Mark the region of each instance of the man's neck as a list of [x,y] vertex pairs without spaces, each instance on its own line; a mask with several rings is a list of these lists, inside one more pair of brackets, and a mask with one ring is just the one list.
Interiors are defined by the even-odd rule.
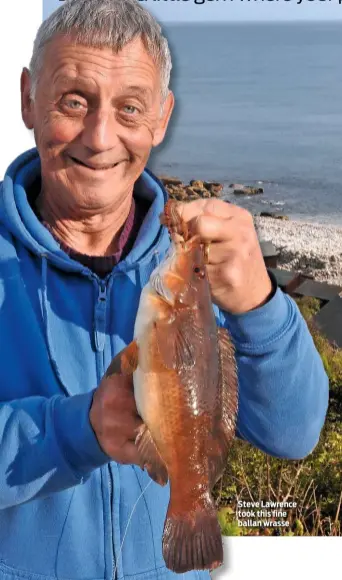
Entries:
[[120,233],[129,215],[132,203],[132,195],[128,196],[118,202],[116,207],[104,214],[97,214],[84,216],[78,219],[74,217],[62,217],[60,212],[55,204],[49,203],[49,197],[44,195],[42,191],[36,201],[36,206],[42,219],[53,235],[63,244],[71,248],[76,252],[90,256],[112,256],[117,250]]

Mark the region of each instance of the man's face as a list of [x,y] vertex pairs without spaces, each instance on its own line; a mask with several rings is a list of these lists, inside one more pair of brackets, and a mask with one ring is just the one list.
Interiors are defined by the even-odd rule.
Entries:
[[170,92],[161,112],[160,73],[140,39],[136,39],[115,55],[110,49],[99,49],[72,44],[70,38],[60,36],[53,39],[45,49],[44,62],[39,78],[34,103],[29,99],[30,79],[27,69],[22,72],[22,112],[25,125],[34,132],[37,147],[41,158],[43,186],[45,190],[58,192],[59,202],[86,209],[102,209],[114,204],[131,190],[134,183],[145,167],[152,147],[158,145],[163,139],[173,107],[173,96]]

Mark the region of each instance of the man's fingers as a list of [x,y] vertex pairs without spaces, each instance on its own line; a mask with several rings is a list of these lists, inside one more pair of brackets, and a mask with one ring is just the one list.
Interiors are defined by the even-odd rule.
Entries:
[[116,462],[123,464],[131,464],[140,465],[140,456],[137,449],[136,445],[131,441],[126,442],[121,451],[116,453]]
[[106,377],[102,380],[102,388],[106,391],[106,395],[109,400],[116,401],[119,396],[120,400],[127,401],[134,401],[134,389],[133,380],[131,376],[128,377],[120,375],[113,375]]
[[236,251],[234,244],[227,242],[214,242],[210,245],[209,256],[208,254],[209,260],[208,265],[217,265],[221,263],[229,261]]
[[225,219],[238,216],[243,216],[247,211],[233,204],[230,204],[222,200],[214,198],[216,199],[200,199],[188,202],[179,202],[177,205],[177,210],[181,218],[186,222],[188,222],[199,215],[210,215]]
[[108,427],[113,433],[116,432],[131,441],[135,441],[138,432],[143,423],[142,418],[135,412],[128,407],[126,405],[119,415],[112,415],[108,424]]
[[110,375],[106,376],[102,379],[102,383],[107,386],[112,391],[119,388],[123,390],[127,390],[127,392],[134,392],[133,375],[124,375],[115,373]]
[[244,219],[237,219],[232,217],[223,219],[221,218],[209,215],[198,215],[188,223],[191,235],[198,234],[203,242],[219,242],[223,243],[233,240],[237,243],[242,244],[251,241],[251,237],[253,237],[253,244],[256,233],[254,226],[251,227],[249,216]]
[[[230,240],[223,242],[214,242],[210,245],[209,254],[209,258],[208,265],[217,265],[225,263],[232,263],[235,258],[239,260],[248,260],[252,254],[257,258],[262,254],[260,246],[252,246],[248,241],[244,243],[244,236],[242,234],[237,238],[233,238]],[[237,239],[238,243],[235,243]]]
[[234,233],[232,230],[232,218],[224,219],[212,216],[204,215],[199,215],[189,221],[189,229],[192,235],[196,234],[200,236],[202,242],[212,242],[232,239]]

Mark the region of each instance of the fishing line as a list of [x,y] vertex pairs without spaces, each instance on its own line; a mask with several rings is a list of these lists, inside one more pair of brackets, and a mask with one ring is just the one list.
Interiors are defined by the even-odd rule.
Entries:
[[150,480],[145,487],[136,501],[133,507],[127,523],[125,532],[122,541],[117,559],[117,561],[113,574],[114,578],[117,570],[118,563],[118,560],[121,554],[123,546],[130,522],[137,505],[139,501],[149,486],[152,482],[152,478]]

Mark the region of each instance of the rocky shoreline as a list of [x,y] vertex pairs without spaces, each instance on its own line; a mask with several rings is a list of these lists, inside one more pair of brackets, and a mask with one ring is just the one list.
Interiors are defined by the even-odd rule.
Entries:
[[[263,212],[259,215],[254,215],[254,222],[260,241],[271,241],[279,253],[278,262],[278,267],[288,270],[294,270],[312,276],[318,281],[323,281],[333,284],[342,285],[342,228],[338,227],[292,220],[281,214],[274,214],[270,212]],[[220,197],[223,190],[223,185],[217,182],[209,182],[198,180],[193,180],[186,184],[176,177],[158,176],[165,186],[170,196],[180,201],[189,201],[200,198]],[[236,195],[246,194],[250,195],[249,187],[238,184],[231,184],[231,188],[236,185]],[[254,194],[263,193],[254,191]]]
[[219,197],[223,189],[223,185],[217,182],[210,182],[198,180],[191,180],[188,184],[184,184],[181,180],[176,177],[171,177],[163,175],[156,176],[162,181],[171,198],[173,198],[179,201],[189,201],[201,198]]
[[282,221],[258,216],[254,216],[254,223],[260,240],[271,241],[279,253],[278,262],[278,267],[288,270],[293,270],[313,276],[315,280],[342,286],[342,228],[335,226],[329,226],[292,220]]

